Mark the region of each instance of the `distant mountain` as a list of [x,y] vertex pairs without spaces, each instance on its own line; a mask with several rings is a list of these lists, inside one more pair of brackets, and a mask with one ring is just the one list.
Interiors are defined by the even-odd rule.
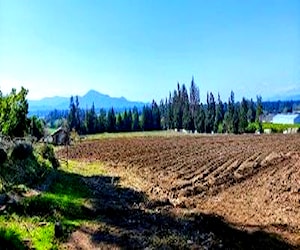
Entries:
[[[87,108],[91,108],[93,102],[97,111],[101,108],[108,109],[112,107],[116,110],[123,110],[127,108],[131,108],[135,106],[140,108],[147,103],[130,101],[123,97],[111,97],[108,95],[103,94],[94,90],[91,90],[83,96],[78,96],[80,108],[86,109]],[[60,110],[65,110],[69,109],[70,97],[62,97],[57,96],[53,97],[47,97],[40,100],[28,100],[29,106],[29,114],[36,114],[40,115],[45,114],[55,109]],[[75,95],[74,100],[75,102]]]
[[300,99],[300,88],[296,88],[298,89],[295,89],[285,92],[282,93],[267,99],[265,100],[270,101],[279,101],[277,100],[284,101],[291,101],[291,100],[295,101],[299,101]]

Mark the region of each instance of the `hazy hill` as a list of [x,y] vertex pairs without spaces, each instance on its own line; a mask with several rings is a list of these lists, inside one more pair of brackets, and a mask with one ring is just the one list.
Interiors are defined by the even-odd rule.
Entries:
[[291,100],[295,101],[299,101],[300,99],[300,88],[299,88],[283,92],[280,94],[278,94],[270,98],[266,98],[266,100],[271,101],[279,101],[277,100],[284,101],[291,101]]
[[[90,108],[94,102],[94,104],[96,109],[98,110],[101,108],[107,109],[113,107],[117,110],[121,110],[127,108],[131,108],[135,106],[141,108],[146,103],[140,102],[130,101],[123,97],[111,97],[108,95],[103,94],[94,90],[91,90],[83,96],[78,96],[79,100],[80,107],[84,109],[86,108]],[[43,114],[47,112],[55,109],[60,110],[64,110],[69,109],[70,97],[62,97],[57,96],[53,97],[47,97],[40,100],[28,100],[29,106],[29,114]],[[75,96],[74,99],[75,102]]]

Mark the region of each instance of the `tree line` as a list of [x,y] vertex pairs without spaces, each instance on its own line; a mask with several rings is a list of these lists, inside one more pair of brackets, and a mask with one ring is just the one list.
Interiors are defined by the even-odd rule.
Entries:
[[300,101],[289,101],[263,102],[261,97],[257,96],[256,102],[244,98],[236,103],[233,90],[231,93],[227,102],[223,102],[218,94],[217,98],[211,93],[207,93],[206,102],[201,102],[200,97],[199,89],[192,78],[189,91],[184,84],[177,84],[177,88],[158,104],[153,100],[150,105],[145,105],[142,109],[134,108],[125,110],[124,112],[115,112],[113,106],[110,110],[100,109],[100,112],[96,112],[94,105],[89,109],[81,109],[79,105],[78,97],[71,97],[69,110],[55,110],[51,112],[43,119],[36,116],[28,117],[28,105],[27,98],[28,90],[22,87],[18,93],[15,88],[7,95],[3,95],[0,90],[0,135],[15,137],[21,137],[30,135],[38,139],[38,140],[44,136],[46,126],[54,127],[65,126],[71,129],[75,129],[79,134],[90,134],[107,132],[147,131],[152,130],[183,129],[191,131],[196,131],[200,133],[241,133],[254,132],[262,129],[261,120],[261,116],[263,112],[267,113],[292,112],[299,109]]
[[211,92],[207,94],[206,103],[201,102],[199,89],[192,78],[189,92],[184,83],[183,85],[177,84],[177,88],[164,100],[161,100],[159,105],[153,100],[151,105],[145,105],[140,111],[136,107],[117,113],[112,108],[108,110],[100,109],[99,113],[96,112],[94,103],[90,109],[81,110],[78,97],[71,97],[69,111],[66,117],[69,128],[75,130],[81,134],[91,134],[105,132],[119,132],[138,131],[163,130],[172,129],[194,131],[201,133],[247,133],[251,133],[262,129],[261,120],[261,116],[263,112],[262,99],[259,95],[255,103],[252,99],[243,98],[240,102],[235,102],[234,92],[232,91],[227,102],[222,102],[219,93],[217,99]]
[[196,131],[200,133],[237,133],[254,132],[262,129],[261,122],[261,116],[263,112],[262,105],[262,98],[258,95],[255,103],[252,99],[241,98],[243,99],[239,102],[235,102],[234,92],[232,91],[227,102],[222,102],[219,93],[217,99],[211,92],[207,94],[206,101],[205,103],[201,102],[199,89],[192,78],[189,91],[186,88],[185,84],[177,84],[177,89],[173,90],[173,94],[169,92],[169,97],[160,102],[161,121],[162,129],[184,129],[190,131]]
[[[161,118],[159,108],[154,100],[151,106],[145,105],[141,111],[136,106],[131,109],[125,109],[125,111],[116,113],[113,107],[106,111],[105,109],[101,108],[98,114],[93,103],[91,109],[82,109],[81,110],[77,95],[75,98],[71,95],[70,102],[69,111],[66,117],[68,127],[70,130],[74,130],[80,134],[91,134],[107,132],[123,132],[138,131],[161,130]],[[60,113],[57,110],[56,113]]]

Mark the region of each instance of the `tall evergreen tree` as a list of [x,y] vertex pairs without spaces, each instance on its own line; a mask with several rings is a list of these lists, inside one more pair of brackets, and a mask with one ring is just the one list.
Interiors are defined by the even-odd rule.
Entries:
[[239,115],[240,105],[241,104],[237,103],[235,105],[233,117],[233,121],[232,123],[233,127],[233,131],[231,131],[235,134],[238,134],[239,130],[239,120],[240,116]]
[[170,91],[169,93],[169,99],[167,105],[167,119],[168,129],[173,129],[175,128],[174,124],[173,113],[173,101],[172,96]]
[[81,133],[81,120],[80,113],[79,100],[78,96],[76,96],[75,103],[75,130],[79,133]]
[[205,125],[206,127],[206,131],[207,133],[211,133],[213,130],[215,118],[215,114],[216,110],[215,106],[215,101],[214,97],[212,93],[208,94],[207,92],[207,113]]
[[174,128],[181,129],[182,129],[182,116],[181,99],[181,94],[179,94],[175,89],[173,96],[173,120]]
[[98,125],[99,123],[98,127],[99,125],[98,130],[101,134],[102,133],[106,131],[107,123],[106,113],[105,109],[101,108],[100,111],[100,113],[98,119]]
[[159,108],[161,119],[161,127],[164,131],[165,130],[168,128],[167,125],[167,105],[165,105],[164,100],[163,102],[163,98],[160,102]]
[[197,110],[196,117],[196,128],[197,132],[202,133],[206,132],[205,131],[205,122],[206,118],[205,111],[203,104],[201,102],[199,109]]
[[132,121],[133,123],[132,117],[132,113],[131,109],[129,109],[128,114],[126,121],[126,131],[132,131]]
[[261,118],[260,120],[262,114],[263,114],[262,99],[262,97],[261,96],[257,96],[256,109],[256,122],[260,122]]
[[225,113],[224,109],[224,105],[220,97],[220,95],[218,92],[218,104],[216,106],[216,112],[214,124],[214,131],[217,132],[222,133],[223,131],[222,124],[224,117],[224,113]]
[[132,121],[132,130],[134,131],[138,131],[140,129],[139,120],[139,113],[137,107],[135,107],[133,108]]
[[182,110],[182,127],[187,130],[194,130],[193,125],[192,119],[190,106],[188,94],[187,89],[186,90],[184,83],[182,86],[182,96],[181,100]]
[[34,137],[36,137],[37,140],[39,140],[44,136],[45,124],[44,120],[40,119],[36,116],[32,116],[31,118],[30,116],[30,135]]
[[262,127],[261,116],[263,113],[262,101],[262,97],[261,96],[257,96],[256,111],[256,122],[258,123],[259,131],[262,132]]
[[158,106],[156,102],[153,99],[152,104],[152,128],[150,129],[156,130],[160,130],[161,128],[161,120],[160,111]]
[[96,115],[94,103],[93,103],[91,108],[90,110],[86,110],[85,121],[85,127],[86,133],[91,134],[95,134],[97,131],[97,124],[98,126],[97,119],[97,115]]
[[191,115],[192,129],[193,131],[196,127],[196,115],[200,107],[200,96],[199,89],[196,85],[194,81],[194,77],[193,77],[191,82],[190,91],[190,109]]
[[244,98],[243,98],[241,103],[240,106],[239,123],[238,129],[239,133],[243,133],[245,132],[248,125],[248,116],[247,118],[248,110],[248,103],[246,99]]
[[234,120],[235,102],[234,96],[234,92],[232,90],[230,96],[230,97],[228,101],[227,108],[227,110],[225,114],[223,126],[224,126],[224,130],[229,133],[234,133],[234,123],[233,125]]
[[76,121],[76,107],[75,105],[73,96],[72,95],[70,99],[69,112],[68,119],[68,123],[70,130],[75,129],[77,124]]
[[141,128],[144,132],[145,131],[153,130],[153,121],[152,112],[152,108],[148,107],[149,106],[144,106],[142,112],[141,124]]
[[121,113],[118,113],[116,119],[116,130],[120,132],[123,131],[124,131],[124,123]]
[[115,132],[116,130],[116,120],[115,113],[113,108],[109,109],[107,116],[107,131],[110,132]]
[[255,105],[252,98],[251,99],[248,103],[248,108],[247,117],[248,123],[251,123],[255,122],[256,112]]

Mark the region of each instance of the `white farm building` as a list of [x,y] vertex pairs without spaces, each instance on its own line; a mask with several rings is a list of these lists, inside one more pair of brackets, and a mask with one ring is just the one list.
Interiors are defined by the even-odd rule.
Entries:
[[272,120],[272,123],[281,124],[300,124],[300,114],[278,114],[274,116]]

